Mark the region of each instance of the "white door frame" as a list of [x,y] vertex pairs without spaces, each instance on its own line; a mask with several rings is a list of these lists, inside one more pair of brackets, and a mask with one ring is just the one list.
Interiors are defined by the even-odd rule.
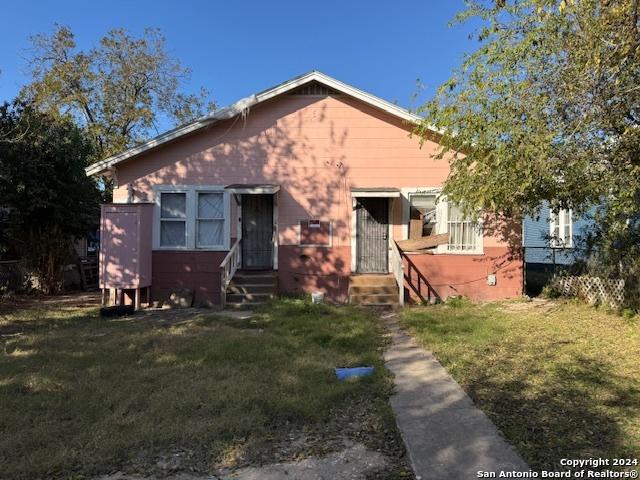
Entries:
[[[392,240],[393,230],[392,213],[393,215],[393,201],[395,198],[388,195],[380,195],[369,197],[364,197],[362,194],[357,196],[352,196],[351,225],[351,240],[350,244],[351,248],[351,273],[353,274],[357,273],[357,218],[356,209],[358,198],[387,198],[388,206],[388,236],[387,249],[391,250],[390,241]],[[388,258],[387,273],[391,272],[391,256],[389,250],[387,254]]]

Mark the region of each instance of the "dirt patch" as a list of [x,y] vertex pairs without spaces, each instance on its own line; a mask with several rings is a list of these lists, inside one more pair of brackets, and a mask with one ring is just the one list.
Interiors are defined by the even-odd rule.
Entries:
[[510,312],[543,313],[548,311],[555,307],[556,303],[552,300],[543,298],[536,297],[531,299],[530,301],[506,302],[500,305],[504,311]]
[[340,479],[364,479],[371,472],[385,467],[386,463],[382,453],[369,450],[362,444],[357,444],[353,447],[318,458],[310,458],[296,462],[280,463],[259,467],[248,467],[220,477],[224,480],[283,480],[293,478],[303,480]]
[[100,304],[100,292],[77,292],[61,295],[48,296],[40,295],[13,295],[8,297],[0,303],[0,314],[9,313],[17,309],[21,309],[52,306],[66,308],[83,308],[98,307]]
[[[392,383],[376,359],[383,342],[369,311],[347,307],[315,306],[297,299],[278,299],[252,315],[245,312],[230,313],[207,309],[151,310],[120,318],[99,318],[97,296],[46,297],[46,307],[35,298],[16,299],[30,305],[0,316],[0,351],[11,356],[11,362],[3,362],[4,376],[11,379],[9,387],[2,389],[5,415],[14,459],[29,455],[30,460],[2,466],[8,477],[41,478],[53,470],[63,476],[117,475],[121,478],[220,479],[240,471],[248,474],[273,465],[309,465],[308,470],[315,471],[315,461],[328,457],[338,462],[341,454],[359,445],[385,459],[383,466],[366,470],[366,479],[411,478],[403,444],[388,404]],[[380,368],[374,376],[363,381],[338,383],[331,371],[334,365],[363,364],[371,362]],[[66,447],[71,440],[82,447],[71,450]],[[11,330],[13,337],[1,336]]]
[[[324,479],[349,480],[366,479],[368,474],[384,468],[386,464],[384,456],[379,452],[370,450],[360,443],[349,448],[320,457],[315,457],[297,461],[271,464],[259,467],[247,467],[234,471],[222,472],[218,475],[200,475],[183,473],[161,478],[172,480],[286,480],[290,479],[305,480],[319,480]],[[127,475],[119,472],[114,474],[97,477],[93,480],[155,480],[160,477],[149,477],[133,475]]]
[[80,292],[70,294],[53,296],[33,295],[16,295],[5,298],[0,304],[0,338],[16,336],[35,331],[46,323],[53,325],[56,321],[70,318],[76,315],[84,315],[99,306],[100,296],[98,292]]
[[135,313],[135,317],[139,320],[149,320],[157,324],[170,325],[178,325],[205,316],[215,316],[234,321],[246,321],[253,317],[254,312],[246,310],[239,311],[223,310],[212,308],[203,308],[189,307],[187,308],[148,308]]

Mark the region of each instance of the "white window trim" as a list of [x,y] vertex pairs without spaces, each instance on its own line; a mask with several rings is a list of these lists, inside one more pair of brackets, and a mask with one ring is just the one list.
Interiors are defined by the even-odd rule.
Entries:
[[[351,196],[351,226],[350,243],[351,257],[350,268],[351,272],[357,272],[357,209],[358,197]],[[400,195],[396,197],[388,197],[388,241],[387,246],[388,250],[391,250],[391,242],[394,238],[393,233],[394,222],[393,221],[394,203],[396,198],[402,199],[404,202],[404,197]],[[388,254],[388,272],[392,272],[392,255]]]
[[[224,213],[226,212],[225,205],[224,192],[207,190],[196,189],[194,194],[195,200],[194,212],[195,220],[195,235],[196,249],[200,250],[205,249],[218,249],[225,246],[225,225],[228,221],[229,215]],[[198,241],[199,235],[198,229],[201,220],[204,221],[210,220],[211,221],[223,221],[223,230],[222,228],[223,242],[221,245],[200,245]],[[210,194],[208,193],[218,194],[222,194],[223,203],[222,212],[222,218],[204,217],[199,217],[198,212],[199,200],[199,196],[203,194]]]
[[[557,214],[549,207],[549,215],[550,247],[556,249],[562,249],[573,248],[573,214],[572,209],[568,209],[569,217],[569,242],[567,243],[564,232],[566,225],[564,221],[565,217],[564,213],[567,212],[567,209],[559,209]],[[558,224],[560,234],[558,238],[555,237],[555,228]]]
[[[158,185],[153,187],[154,201],[153,236],[153,249],[165,251],[228,251],[230,248],[230,220],[231,216],[229,194],[224,188],[224,185]],[[223,244],[219,246],[214,246],[198,247],[196,234],[198,193],[223,193],[223,199],[224,223],[223,230]],[[160,246],[160,237],[161,193],[186,193],[186,244],[182,247]]]
[[[448,203],[446,197],[441,195],[442,191],[441,187],[406,187],[401,189],[403,202],[403,220],[402,231],[403,239],[408,239],[409,235],[409,230],[408,226],[410,217],[411,196],[416,195],[422,195],[435,194],[439,196],[437,200],[436,211],[437,220],[436,227],[437,234],[447,233],[448,223]],[[476,247],[474,250],[449,250],[447,244],[438,246],[435,250],[436,254],[464,255],[480,255],[484,254],[484,234],[482,220],[478,218],[478,227]]]

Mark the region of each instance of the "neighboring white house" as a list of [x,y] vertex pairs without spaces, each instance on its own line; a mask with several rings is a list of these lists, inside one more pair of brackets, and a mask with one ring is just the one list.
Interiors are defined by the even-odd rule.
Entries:
[[554,213],[546,202],[540,209],[540,218],[526,217],[523,224],[523,235],[525,251],[525,264],[548,264],[569,265],[575,262],[578,256],[578,252],[576,248],[579,239],[589,226],[590,221],[583,216],[577,216],[570,210],[561,210]]

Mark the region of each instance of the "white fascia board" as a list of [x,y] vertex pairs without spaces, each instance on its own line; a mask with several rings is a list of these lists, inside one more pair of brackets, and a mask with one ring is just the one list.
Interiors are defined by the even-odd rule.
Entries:
[[157,147],[168,142],[211,125],[216,122],[232,118],[239,114],[244,110],[255,104],[255,95],[241,100],[210,115],[201,118],[191,123],[164,133],[142,144],[125,151],[121,153],[107,158],[84,169],[88,176],[98,174],[123,161]]
[[351,86],[317,71],[311,72],[256,95],[259,103],[292,90],[298,87],[315,80],[335,90],[353,97],[363,102],[410,122],[414,123],[421,122],[423,119],[405,109],[373,95]]

